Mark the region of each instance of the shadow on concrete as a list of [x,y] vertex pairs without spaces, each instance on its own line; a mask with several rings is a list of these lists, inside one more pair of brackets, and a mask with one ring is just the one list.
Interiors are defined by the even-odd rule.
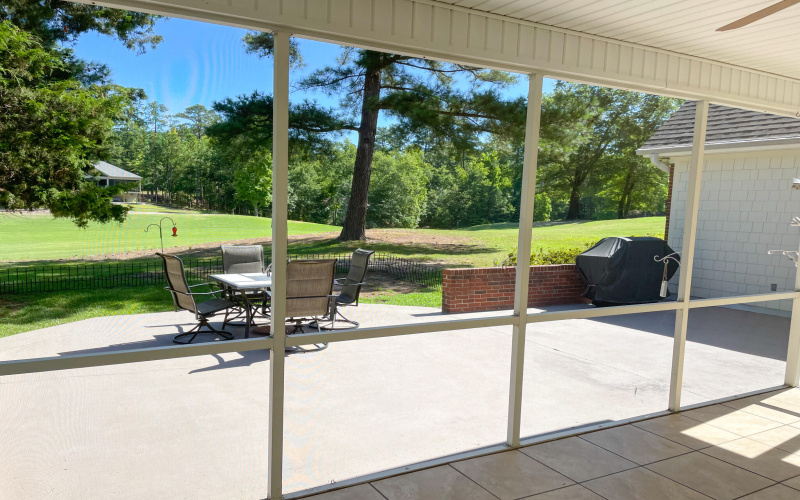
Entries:
[[[782,361],[786,361],[790,319],[773,315],[720,307],[692,309],[689,314],[687,341],[699,343],[728,350]],[[675,315],[673,311],[625,315],[591,319],[598,322],[670,337],[674,337]]]
[[[194,324],[177,324],[144,327],[149,328],[174,326],[176,330],[174,333],[155,335],[149,339],[113,344],[106,346],[88,349],[60,352],[60,356],[117,352],[158,347],[176,346],[172,341],[174,336],[183,333],[189,328],[193,328]],[[228,368],[247,367],[259,362],[270,361],[270,350],[253,350],[238,352],[241,357],[233,360],[226,360],[219,354],[208,355],[217,360],[217,364],[190,371],[189,374]],[[286,356],[314,353],[324,350],[326,346],[318,345],[293,347],[286,350]],[[209,338],[213,335],[209,333],[200,333],[192,345],[204,343],[204,339]],[[243,327],[234,327],[235,338],[243,338]],[[223,325],[211,323],[214,327],[219,329]],[[221,342],[213,340],[205,340],[205,342]],[[261,336],[254,333],[251,338]],[[195,356],[199,358],[204,356]]]

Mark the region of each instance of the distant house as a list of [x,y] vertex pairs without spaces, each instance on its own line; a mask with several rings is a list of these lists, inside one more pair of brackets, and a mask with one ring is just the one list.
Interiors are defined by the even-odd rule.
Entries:
[[93,167],[101,174],[96,176],[89,176],[96,181],[99,186],[113,186],[122,183],[137,183],[134,189],[121,193],[113,198],[113,202],[128,203],[138,203],[141,190],[141,185],[142,177],[111,164],[104,161],[100,161]]
[[[795,265],[783,256],[767,254],[771,250],[798,250],[797,229],[789,226],[792,218],[800,215],[800,192],[791,189],[794,178],[800,177],[800,119],[710,104],[696,237],[696,247],[691,295],[699,299],[794,290]],[[681,252],[694,122],[695,102],[686,102],[637,152],[670,174],[666,232],[670,247]],[[740,307],[785,315],[792,309],[790,300]],[[670,288],[675,291],[678,278],[676,273]]]

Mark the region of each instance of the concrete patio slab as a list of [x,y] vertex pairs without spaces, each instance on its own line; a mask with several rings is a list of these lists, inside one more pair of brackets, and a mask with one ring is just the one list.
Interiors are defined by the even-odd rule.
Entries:
[[[140,498],[158,490],[163,498],[265,498],[269,359],[267,352],[246,352],[0,378],[0,408],[5,422],[0,428],[0,483],[10,498],[76,498],[99,497]],[[404,336],[332,344],[325,351],[288,355],[286,369],[285,491],[296,491],[504,442],[506,425],[511,327],[502,327]],[[619,420],[666,409],[674,313],[650,313],[597,320],[571,320],[528,326],[523,407],[523,434],[531,436],[586,424]],[[778,385],[782,382],[789,320],[730,309],[712,308],[691,311],[683,402],[690,404]],[[0,339],[0,360],[108,351],[171,344],[171,336],[193,325],[189,313],[160,313],[93,319]],[[362,304],[352,316],[365,325],[416,323],[488,315],[484,313],[445,316],[435,309]]]

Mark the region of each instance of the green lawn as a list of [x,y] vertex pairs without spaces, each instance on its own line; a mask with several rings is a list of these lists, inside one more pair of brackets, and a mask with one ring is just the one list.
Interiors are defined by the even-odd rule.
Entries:
[[[0,299],[0,338],[27,331],[35,330],[96,317],[173,311],[173,303],[168,293],[161,287],[131,287],[123,288],[83,291],[63,291],[56,293],[45,293],[8,296]],[[427,289],[423,291],[405,294],[387,292],[361,298],[360,303],[369,303],[434,307],[441,307],[441,290]]]
[[219,213],[214,211],[199,210],[176,208],[155,205],[144,203],[132,204],[129,206],[133,212],[142,213],[157,213],[170,214],[177,213],[181,214],[190,213]]
[[134,287],[126,288],[72,291],[64,291],[56,293],[38,293],[6,296],[0,299],[0,338],[22,332],[49,327],[95,317],[168,311],[173,309],[171,298],[162,287]]
[[[415,260],[434,262],[458,266],[480,267],[491,266],[504,260],[510,252],[516,249],[518,236],[518,223],[503,223],[477,226],[456,230],[416,229],[412,230],[392,229],[380,229],[367,232],[371,240],[367,245],[369,249]],[[533,251],[580,247],[608,236],[639,236],[650,235],[664,237],[665,217],[648,217],[635,219],[546,223],[537,224],[532,233]],[[289,253],[301,255],[320,253],[348,253],[365,244],[361,242],[340,242],[333,238],[329,239],[294,243],[289,246]]]
[[[65,259],[80,259],[98,255],[109,255],[135,251],[160,249],[158,230],[154,227],[145,234],[144,229],[150,224],[159,222],[162,217],[172,217],[178,228],[178,238],[171,237],[171,222],[164,221],[164,249],[172,247],[190,247],[198,244],[267,237],[271,234],[271,219],[236,215],[212,214],[144,205],[137,205],[123,224],[93,224],[85,229],[76,228],[69,220],[53,218],[47,215],[16,214],[0,214],[0,262],[26,262]],[[340,242],[333,238],[302,240],[289,244],[291,254],[348,253],[362,245],[376,251],[417,260],[461,266],[489,266],[502,261],[517,245],[517,223],[503,223],[453,230],[423,229],[384,229],[368,230],[370,242]],[[547,249],[580,247],[609,235],[663,235],[664,217],[649,217],[637,219],[538,224],[533,231],[533,249]],[[340,231],[338,226],[289,221],[289,235],[310,235]]]
[[[290,244],[290,254],[347,253],[360,246],[411,259],[458,266],[491,266],[494,261],[502,261],[517,244],[517,224],[494,224],[459,230],[376,230],[369,233],[371,241],[342,243],[331,238],[303,240]],[[157,236],[143,233],[144,224],[158,220],[158,215],[144,211],[133,215],[123,226],[95,227],[82,231],[65,221],[43,216],[0,216],[0,254],[3,260],[36,260],[90,255],[98,249],[120,252],[122,248],[158,248]],[[103,290],[38,293],[0,297],[0,337],[93,317],[172,310],[171,298],[161,287],[132,287]],[[582,246],[606,236],[663,235],[664,217],[638,219],[542,224],[533,229],[533,248],[547,250]],[[227,215],[200,215],[183,212],[172,215],[178,225],[182,245],[269,235],[269,219]],[[441,307],[441,290],[426,289],[410,293],[380,292],[361,299],[365,303]],[[302,235],[336,230],[335,226],[290,222],[290,233]]]
[[[137,207],[123,224],[92,224],[85,229],[78,228],[67,219],[56,219],[48,215],[14,214],[0,214],[0,261],[13,262],[83,258],[95,255],[107,255],[134,251],[159,249],[160,245],[157,228],[153,227],[145,234],[145,228],[152,223],[157,224],[164,216],[171,217],[178,227],[178,238],[171,237],[171,222],[164,221],[164,247],[186,246],[240,239],[268,237],[271,233],[271,219],[235,215],[213,214],[176,210],[168,214],[151,213],[146,207]],[[340,227],[302,222],[289,222],[289,234],[310,234],[323,232],[338,231]]]

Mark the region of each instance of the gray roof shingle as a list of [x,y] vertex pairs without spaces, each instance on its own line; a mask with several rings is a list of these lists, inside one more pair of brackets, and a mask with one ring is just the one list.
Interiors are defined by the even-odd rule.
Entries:
[[124,179],[141,180],[142,177],[111,164],[104,161],[99,161],[93,167],[100,172],[103,176],[111,178]]
[[[736,142],[747,142],[780,139],[800,138],[800,119],[710,104],[706,136],[706,145]],[[696,105],[695,101],[689,101],[673,114],[639,150],[659,149],[667,147],[676,147],[691,146],[693,137],[694,119]]]

